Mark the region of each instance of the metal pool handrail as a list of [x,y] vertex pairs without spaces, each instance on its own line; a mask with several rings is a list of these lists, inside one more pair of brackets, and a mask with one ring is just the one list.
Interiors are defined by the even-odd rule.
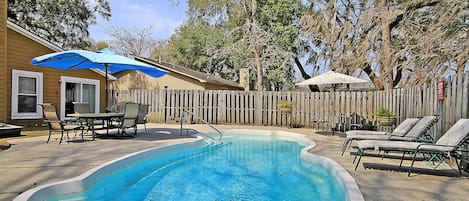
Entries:
[[200,132],[198,133],[216,142],[220,142],[221,139],[223,135],[221,131],[199,116],[188,110],[184,109],[181,112],[180,124],[181,126],[181,134],[182,136],[183,128],[184,118],[184,114],[186,113],[190,114],[198,119],[208,126],[214,130],[218,133],[218,138],[216,138],[210,135]]

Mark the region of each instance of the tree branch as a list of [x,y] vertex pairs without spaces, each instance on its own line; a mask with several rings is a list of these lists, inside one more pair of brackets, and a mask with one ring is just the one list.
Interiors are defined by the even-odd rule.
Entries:
[[[293,57],[293,59],[302,76],[305,80],[311,78],[311,76],[307,74],[298,57]],[[310,85],[309,84],[309,88],[312,92],[316,92],[320,90],[319,89],[318,86]]]
[[390,24],[391,29],[395,27],[403,20],[404,14],[408,13],[411,11],[419,9],[425,7],[438,5],[437,4],[440,2],[436,1],[431,1],[429,2],[420,2],[416,4],[410,6],[406,8],[406,11],[400,14],[394,18]]

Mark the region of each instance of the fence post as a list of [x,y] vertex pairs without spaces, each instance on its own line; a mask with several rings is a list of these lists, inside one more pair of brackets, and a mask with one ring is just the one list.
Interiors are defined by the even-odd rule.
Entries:
[[157,113],[158,115],[158,121],[161,123],[166,122],[166,117],[165,113],[166,103],[167,90],[165,87],[163,90],[159,90],[159,97]]
[[226,122],[226,93],[224,89],[223,91],[219,91],[217,92],[218,96],[218,100],[217,117],[218,118],[217,122],[221,124],[225,124]]
[[255,116],[255,120],[254,118],[255,125],[261,125],[262,123],[262,119],[263,103],[262,105],[263,99],[263,92],[261,91],[262,92],[257,91],[255,95],[254,106],[255,104],[255,111],[254,109]]

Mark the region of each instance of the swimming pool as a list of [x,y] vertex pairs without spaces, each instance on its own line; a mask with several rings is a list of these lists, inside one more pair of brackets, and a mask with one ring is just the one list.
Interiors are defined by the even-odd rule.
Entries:
[[315,144],[301,135],[287,132],[271,131],[229,130],[224,132],[223,144],[213,145],[207,145],[202,140],[155,149],[143,151],[99,167],[88,172],[78,178],[40,188],[34,192],[25,192],[32,198],[42,200],[182,200],[360,200],[364,200],[354,181],[350,182],[351,176],[342,168],[333,162],[322,157],[311,155],[307,151]]

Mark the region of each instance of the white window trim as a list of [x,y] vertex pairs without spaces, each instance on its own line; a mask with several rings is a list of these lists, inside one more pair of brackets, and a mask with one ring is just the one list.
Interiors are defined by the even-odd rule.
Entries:
[[95,113],[99,113],[100,103],[100,81],[98,80],[81,78],[65,76],[61,76],[60,80],[61,82],[61,90],[60,115],[62,120],[66,119],[65,114],[65,100],[66,82],[78,83],[85,84],[91,84],[96,86],[95,94],[96,100],[95,109]]
[[36,82],[37,104],[42,104],[43,102],[43,73],[39,72],[26,71],[20,70],[12,70],[12,86],[11,109],[11,119],[41,119],[43,115],[42,114],[42,108],[38,105],[37,106],[36,113],[18,113],[18,81],[20,76],[24,77],[28,77],[35,78]]

